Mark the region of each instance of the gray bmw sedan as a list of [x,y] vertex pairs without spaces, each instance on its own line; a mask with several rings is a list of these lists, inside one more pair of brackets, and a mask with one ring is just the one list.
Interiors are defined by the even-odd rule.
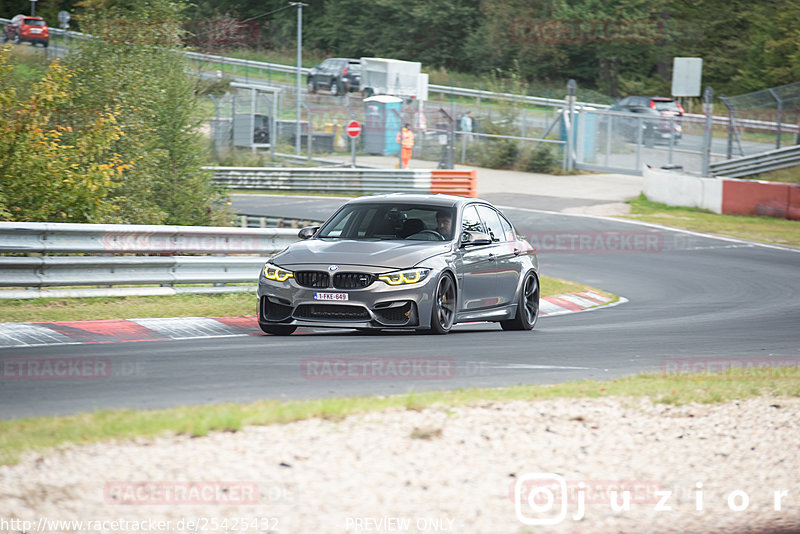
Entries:
[[486,201],[446,195],[391,194],[358,198],[346,203],[321,226],[304,228],[298,233],[301,239],[269,259],[259,277],[258,292],[258,322],[264,332],[277,335],[290,335],[300,326],[365,329],[414,329],[439,334],[447,333],[455,323],[483,321],[499,322],[504,330],[532,330],[539,314],[539,282],[536,250],[513,227],[505,216]]

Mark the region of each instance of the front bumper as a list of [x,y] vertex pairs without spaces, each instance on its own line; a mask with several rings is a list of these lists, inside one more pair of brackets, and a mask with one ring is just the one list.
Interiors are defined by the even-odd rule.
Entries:
[[[259,280],[258,291],[258,320],[261,325],[287,325],[367,329],[402,328],[428,328],[430,322],[433,294],[436,284],[437,272],[432,272],[421,283],[392,286],[377,280],[364,289],[311,288],[300,286],[293,277],[283,282],[268,280],[262,275]],[[315,293],[347,293],[347,301],[325,301],[314,299]]]

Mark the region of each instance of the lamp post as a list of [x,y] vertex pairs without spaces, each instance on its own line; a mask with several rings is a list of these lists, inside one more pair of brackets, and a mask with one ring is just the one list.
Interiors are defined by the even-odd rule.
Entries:
[[290,2],[288,5],[298,7],[297,16],[297,65],[296,88],[296,148],[296,155],[299,156],[301,151],[301,135],[300,131],[301,125],[301,113],[302,95],[301,91],[302,61],[302,8],[309,5],[302,2]]

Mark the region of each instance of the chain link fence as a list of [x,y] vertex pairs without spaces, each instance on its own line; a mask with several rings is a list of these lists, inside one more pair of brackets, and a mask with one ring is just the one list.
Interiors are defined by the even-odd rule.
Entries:
[[800,81],[782,86],[735,96],[719,97],[727,109],[729,124],[728,133],[727,158],[748,155],[755,153],[746,141],[757,136],[765,142],[774,143],[774,148],[790,145],[800,144],[800,133],[798,133],[798,124],[800,120]]

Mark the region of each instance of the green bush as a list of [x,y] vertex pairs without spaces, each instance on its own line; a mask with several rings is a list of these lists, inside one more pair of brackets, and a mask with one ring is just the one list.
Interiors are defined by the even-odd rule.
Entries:
[[558,158],[552,149],[548,146],[544,144],[540,145],[527,152],[521,159],[520,165],[520,169],[526,172],[545,173],[551,173],[559,164]]

